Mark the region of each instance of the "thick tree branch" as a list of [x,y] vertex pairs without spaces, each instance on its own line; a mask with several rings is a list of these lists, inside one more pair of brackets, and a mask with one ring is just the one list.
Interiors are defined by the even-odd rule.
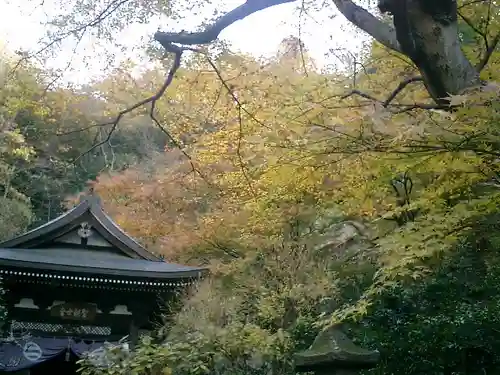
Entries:
[[396,36],[396,32],[394,28],[380,20],[363,8],[357,5],[351,0],[332,0],[337,8],[350,22],[370,35],[380,43],[389,48],[398,52],[402,52]]
[[[462,51],[458,34],[457,13],[457,5],[455,0],[441,0],[434,2],[430,0],[379,0],[380,12],[392,14],[394,27],[385,23],[363,8],[357,5],[351,0],[331,0],[337,9],[353,24],[367,33],[385,46],[409,57],[421,73],[423,82],[431,96],[439,106],[448,104],[448,96],[461,93],[464,89],[482,84],[478,72]],[[187,45],[206,44],[215,40],[224,29],[235,22],[261,10],[282,4],[293,2],[297,0],[247,0],[245,3],[223,15],[213,24],[198,32],[182,32],[178,33],[156,32],[154,38],[167,49],[174,44]],[[478,68],[483,68],[492,52],[488,49]],[[400,90],[408,84],[417,81],[412,79],[408,82],[404,83]],[[389,97],[385,105],[389,105],[395,97]],[[499,40],[492,40],[495,45]],[[393,95],[398,94],[398,89]]]
[[207,44],[214,41],[224,29],[236,22],[243,19],[256,12],[278,5],[288,3],[294,2],[297,0],[247,0],[244,4],[230,11],[222,16],[213,24],[202,31],[198,32],[187,32],[173,33],[157,31],[154,36],[154,39],[164,46],[166,44],[173,43],[185,45],[192,45]]
[[403,89],[407,86],[412,83],[418,82],[422,82],[424,78],[420,77],[412,77],[407,79],[406,79],[400,83],[396,89],[390,94],[388,98],[384,101],[383,106],[386,107],[390,104]]

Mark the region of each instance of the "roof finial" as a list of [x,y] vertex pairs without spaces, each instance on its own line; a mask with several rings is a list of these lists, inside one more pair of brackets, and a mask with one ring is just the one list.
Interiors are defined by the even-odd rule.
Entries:
[[86,192],[84,195],[84,199],[88,201],[90,204],[100,206],[100,199],[98,195],[96,193],[94,187],[94,181],[87,181],[87,187]]
[[95,182],[91,180],[87,180],[86,184],[87,186],[87,195],[91,196],[94,195],[94,184]]

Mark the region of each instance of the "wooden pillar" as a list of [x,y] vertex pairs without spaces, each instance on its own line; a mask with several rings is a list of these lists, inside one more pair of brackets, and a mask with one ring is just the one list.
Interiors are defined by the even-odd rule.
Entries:
[[315,340],[309,349],[295,355],[295,364],[296,372],[313,372],[317,375],[357,375],[361,370],[376,367],[380,356],[378,351],[367,350],[357,346],[342,332],[340,326],[336,325],[328,328],[319,333]]
[[129,334],[130,349],[133,350],[134,350],[138,342],[138,328],[135,323],[134,319],[132,319],[130,323]]
[[149,309],[152,304],[146,302],[141,305],[136,303],[129,303],[127,306],[128,311],[132,312],[129,328],[129,336],[130,348],[133,349],[135,348],[139,341],[139,331],[143,329],[149,325]]

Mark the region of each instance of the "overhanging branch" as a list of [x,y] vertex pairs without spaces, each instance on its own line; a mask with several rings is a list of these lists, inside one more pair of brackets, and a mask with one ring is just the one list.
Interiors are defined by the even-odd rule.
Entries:
[[222,16],[213,24],[209,26],[204,30],[199,32],[183,32],[177,33],[163,32],[159,31],[155,33],[154,37],[156,41],[163,45],[173,43],[185,45],[194,45],[207,44],[214,41],[224,29],[236,22],[243,19],[256,12],[278,5],[288,3],[294,2],[297,0],[247,0],[244,4],[230,11]]
[[[256,12],[282,4],[295,2],[297,0],[247,0],[244,4],[235,8],[222,16],[214,23],[203,30],[198,32],[180,32],[178,33],[157,31],[154,36],[156,41],[163,45],[172,43],[184,45],[198,45],[210,43],[217,39],[221,32],[226,28],[236,22],[243,19]],[[400,53],[401,51],[394,28],[380,20],[363,8],[357,5],[351,0],[332,0],[337,9],[352,23],[370,35],[383,45]]]

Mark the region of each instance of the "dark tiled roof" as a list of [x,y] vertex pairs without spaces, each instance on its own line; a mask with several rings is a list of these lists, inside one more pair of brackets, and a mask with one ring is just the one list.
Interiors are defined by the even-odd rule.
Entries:
[[[134,239],[125,233],[104,211],[101,206],[99,197],[91,195],[81,200],[77,206],[55,219],[47,223],[10,240],[0,243],[0,267],[16,267],[30,269],[75,272],[94,274],[166,279],[199,277],[205,272],[206,268],[191,267],[168,263],[151,253]],[[53,241],[79,226],[82,222],[86,222],[117,250],[117,254],[104,249],[98,250],[90,248],[75,248],[70,245],[66,248],[54,247]]]
[[161,279],[188,278],[199,277],[205,269],[196,267],[185,266],[161,261],[155,261],[129,258],[121,255],[102,251],[81,249],[63,248],[53,249],[0,249],[0,266],[8,266],[41,270],[60,270],[93,274],[136,277],[141,277]]

